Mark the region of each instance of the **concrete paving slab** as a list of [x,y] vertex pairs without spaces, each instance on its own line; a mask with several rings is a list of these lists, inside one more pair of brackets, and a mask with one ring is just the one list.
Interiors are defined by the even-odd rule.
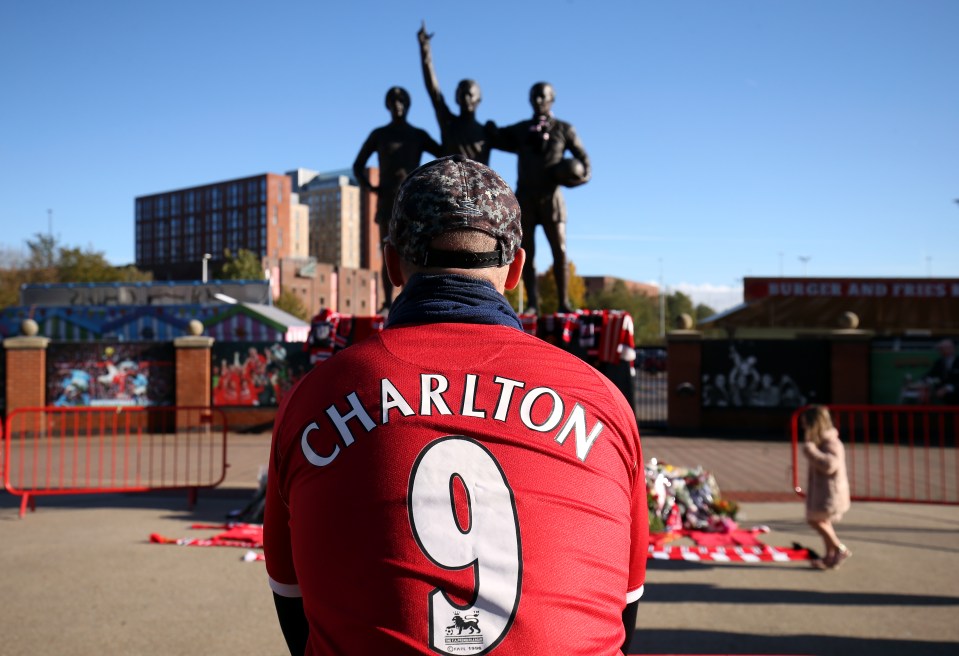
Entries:
[[[9,656],[123,654],[222,655],[287,653],[276,620],[262,562],[242,562],[243,549],[183,547],[148,543],[153,532],[173,537],[197,536],[189,527],[194,522],[219,522],[253,496],[260,467],[268,462],[269,434],[231,436],[227,480],[219,490],[200,493],[198,506],[189,510],[185,494],[100,495],[40,498],[36,512],[18,519],[19,497],[0,492],[0,596],[5,602],[0,618],[0,653]],[[747,564],[669,561],[652,561],[630,654],[810,654],[839,655],[959,654],[959,506],[859,503],[837,528],[854,555],[839,571],[819,572],[800,562]],[[753,475],[745,464],[772,470],[780,466],[775,483],[782,492],[782,445],[739,440],[659,436],[645,440],[645,454],[690,467],[701,464],[715,473],[723,490],[747,490],[772,486]],[[766,543],[788,547],[794,542],[819,549],[818,539],[804,523],[800,500],[781,502],[743,501],[740,525],[769,525]]]

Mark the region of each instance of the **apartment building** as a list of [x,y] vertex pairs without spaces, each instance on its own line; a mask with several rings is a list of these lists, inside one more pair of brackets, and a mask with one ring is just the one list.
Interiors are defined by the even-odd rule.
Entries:
[[151,271],[157,280],[199,280],[205,271],[211,272],[224,263],[226,250],[234,254],[243,248],[262,258],[309,257],[308,208],[300,204],[289,176],[271,173],[254,176],[142,196],[135,198],[135,255],[137,268]]
[[332,264],[340,267],[361,268],[360,189],[347,170],[322,173],[301,168],[287,173],[291,181],[292,191],[298,195],[300,202],[308,208],[309,222],[309,255],[318,262]]
[[271,173],[137,197],[135,203],[136,267],[153,272],[157,281],[213,279],[225,260],[225,252],[237,253],[241,248],[255,254],[263,264],[264,276],[270,280],[274,299],[284,287],[298,296],[312,315],[325,306],[349,314],[373,314],[380,296],[379,267],[379,243],[371,244],[369,199],[361,199],[360,190],[347,170],[325,173],[299,168],[282,175]]

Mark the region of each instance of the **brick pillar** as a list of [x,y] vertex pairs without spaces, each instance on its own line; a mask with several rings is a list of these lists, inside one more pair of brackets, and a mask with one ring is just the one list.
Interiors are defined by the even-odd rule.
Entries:
[[831,371],[831,402],[835,404],[870,404],[870,364],[871,352],[870,347],[871,331],[857,330],[837,330],[830,335],[831,345],[830,367]]
[[174,339],[176,367],[175,388],[176,386],[175,402],[177,406],[200,406],[209,407],[211,403],[211,351],[214,338],[193,335]]
[[46,354],[50,339],[46,337],[37,336],[37,324],[31,320],[25,320],[22,329],[25,335],[3,339],[6,360],[5,385],[7,415],[18,408],[31,407],[41,407],[46,405]]
[[667,370],[668,427],[677,429],[694,430],[701,428],[702,419],[701,414],[701,381],[702,333],[694,330],[676,330],[668,333],[667,338],[668,347]]
[[[214,338],[201,336],[204,327],[198,320],[192,320],[189,328],[191,335],[174,339],[175,353],[175,403],[177,407],[211,407],[211,351]],[[204,429],[204,412],[190,411],[177,411],[175,419],[175,432],[182,433]]]

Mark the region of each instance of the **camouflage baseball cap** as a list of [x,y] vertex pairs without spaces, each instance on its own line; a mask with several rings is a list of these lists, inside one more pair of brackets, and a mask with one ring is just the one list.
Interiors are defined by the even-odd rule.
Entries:
[[[466,269],[502,266],[512,262],[520,245],[522,236],[519,204],[509,186],[500,176],[487,166],[458,154],[433,160],[410,173],[397,192],[389,228],[389,241],[397,250],[402,259],[416,265]],[[430,249],[431,241],[440,234],[459,229],[474,229],[493,236],[498,242],[498,250],[488,253],[470,253]]]

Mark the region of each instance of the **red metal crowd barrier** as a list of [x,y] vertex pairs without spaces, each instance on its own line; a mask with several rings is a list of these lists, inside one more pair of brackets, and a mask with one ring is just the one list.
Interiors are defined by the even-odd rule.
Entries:
[[188,491],[191,507],[200,488],[213,488],[223,481],[226,473],[227,421],[222,410],[205,407],[42,407],[17,409],[7,414],[3,434],[1,471],[5,490],[21,496],[20,516],[24,516],[27,506],[35,509],[35,497],[45,495],[130,492],[182,489]]
[[[828,405],[845,447],[851,496],[854,500],[959,505],[959,406],[861,405]],[[791,422],[792,440],[793,484],[800,496],[807,476],[807,462],[798,449],[803,438],[799,424],[800,409],[793,413]]]

